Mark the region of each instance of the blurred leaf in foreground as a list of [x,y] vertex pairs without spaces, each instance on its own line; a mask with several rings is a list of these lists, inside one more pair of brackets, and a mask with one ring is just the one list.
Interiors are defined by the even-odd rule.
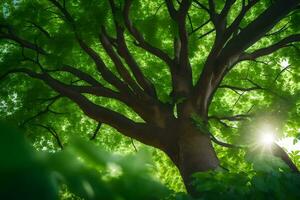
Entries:
[[166,198],[171,193],[168,189],[153,179],[149,174],[149,167],[144,163],[150,163],[145,152],[140,153],[136,156],[130,156],[123,157],[115,155],[99,150],[90,143],[86,143],[78,139],[74,139],[68,147],[63,151],[56,153],[47,153],[35,151],[27,142],[21,132],[4,124],[0,124],[0,162],[1,160],[0,173],[1,179],[0,183],[1,199],[58,199],[60,190],[62,185],[66,185],[69,191],[79,197],[86,199],[149,199],[149,200]]

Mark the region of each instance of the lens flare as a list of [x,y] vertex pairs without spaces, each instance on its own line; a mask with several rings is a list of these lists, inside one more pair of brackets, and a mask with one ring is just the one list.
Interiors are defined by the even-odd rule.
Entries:
[[261,138],[261,143],[265,145],[270,145],[274,142],[275,138],[273,134],[271,133],[266,133],[262,135]]

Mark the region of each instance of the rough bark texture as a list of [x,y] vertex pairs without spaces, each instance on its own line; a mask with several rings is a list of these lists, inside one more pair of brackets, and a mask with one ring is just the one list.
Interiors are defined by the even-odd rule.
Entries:
[[219,161],[215,151],[212,145],[210,136],[206,133],[202,133],[195,125],[190,118],[184,119],[177,119],[173,118],[168,124],[168,128],[163,130],[166,131],[160,135],[164,136],[166,137],[161,138],[159,148],[167,154],[178,168],[185,183],[186,187],[189,192],[194,193],[192,185],[190,184],[192,179],[192,174],[198,172],[202,172],[216,169],[219,165]]
[[214,149],[211,143],[210,137],[206,134],[202,133],[198,131],[193,127],[187,127],[183,126],[185,131],[179,141],[179,160],[178,167],[182,176],[187,189],[191,193],[195,193],[191,184],[192,175],[197,172],[202,172],[216,169],[219,165],[219,161],[216,154]]

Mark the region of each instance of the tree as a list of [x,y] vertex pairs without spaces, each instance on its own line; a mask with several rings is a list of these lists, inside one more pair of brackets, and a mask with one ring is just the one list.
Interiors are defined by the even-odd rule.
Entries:
[[[290,123],[296,123],[299,88],[295,86],[293,90],[279,78],[290,67],[278,68],[279,59],[291,65],[299,65],[299,0],[278,0],[274,1],[252,0],[201,1],[193,0],[154,2],[140,2],[128,0],[120,1],[63,1],[55,0],[34,1],[2,2],[3,11],[0,26],[2,73],[1,79],[18,72],[41,81],[47,86],[38,86],[37,82],[27,83],[26,88],[31,88],[40,94],[53,94],[52,89],[57,95],[43,100],[50,102],[45,109],[27,120],[22,119],[23,125],[46,113],[61,114],[50,108],[57,100],[65,97],[78,106],[84,114],[98,123],[94,138],[102,124],[109,125],[124,135],[161,150],[166,153],[178,168],[188,190],[193,191],[190,184],[192,174],[216,169],[221,165],[211,141],[227,147],[234,146],[217,140],[213,133],[233,142],[235,130],[229,131],[231,122],[250,118],[263,107],[277,105],[273,110],[273,114],[288,109],[286,121]],[[131,114],[119,112],[104,106],[105,99],[115,100],[131,109]],[[62,149],[62,144],[57,133],[50,127],[39,124],[35,124],[50,131]],[[240,95],[234,104],[227,104],[235,97],[231,90]],[[288,78],[295,82],[300,79],[295,73]],[[246,99],[243,105],[237,105],[241,97]],[[256,94],[260,102],[253,100]],[[244,96],[248,91],[255,94]]]

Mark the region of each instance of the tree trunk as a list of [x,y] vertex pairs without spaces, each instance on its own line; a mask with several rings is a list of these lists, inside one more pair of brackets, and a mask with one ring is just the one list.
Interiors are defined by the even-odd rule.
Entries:
[[209,135],[203,133],[194,125],[190,122],[186,121],[184,122],[180,122],[175,125],[177,129],[173,129],[173,134],[178,136],[176,150],[167,153],[171,158],[179,170],[182,177],[187,190],[189,194],[193,195],[195,192],[194,188],[191,184],[192,179],[192,175],[197,172],[203,172],[216,169],[219,165],[219,160],[215,152],[210,139]]

